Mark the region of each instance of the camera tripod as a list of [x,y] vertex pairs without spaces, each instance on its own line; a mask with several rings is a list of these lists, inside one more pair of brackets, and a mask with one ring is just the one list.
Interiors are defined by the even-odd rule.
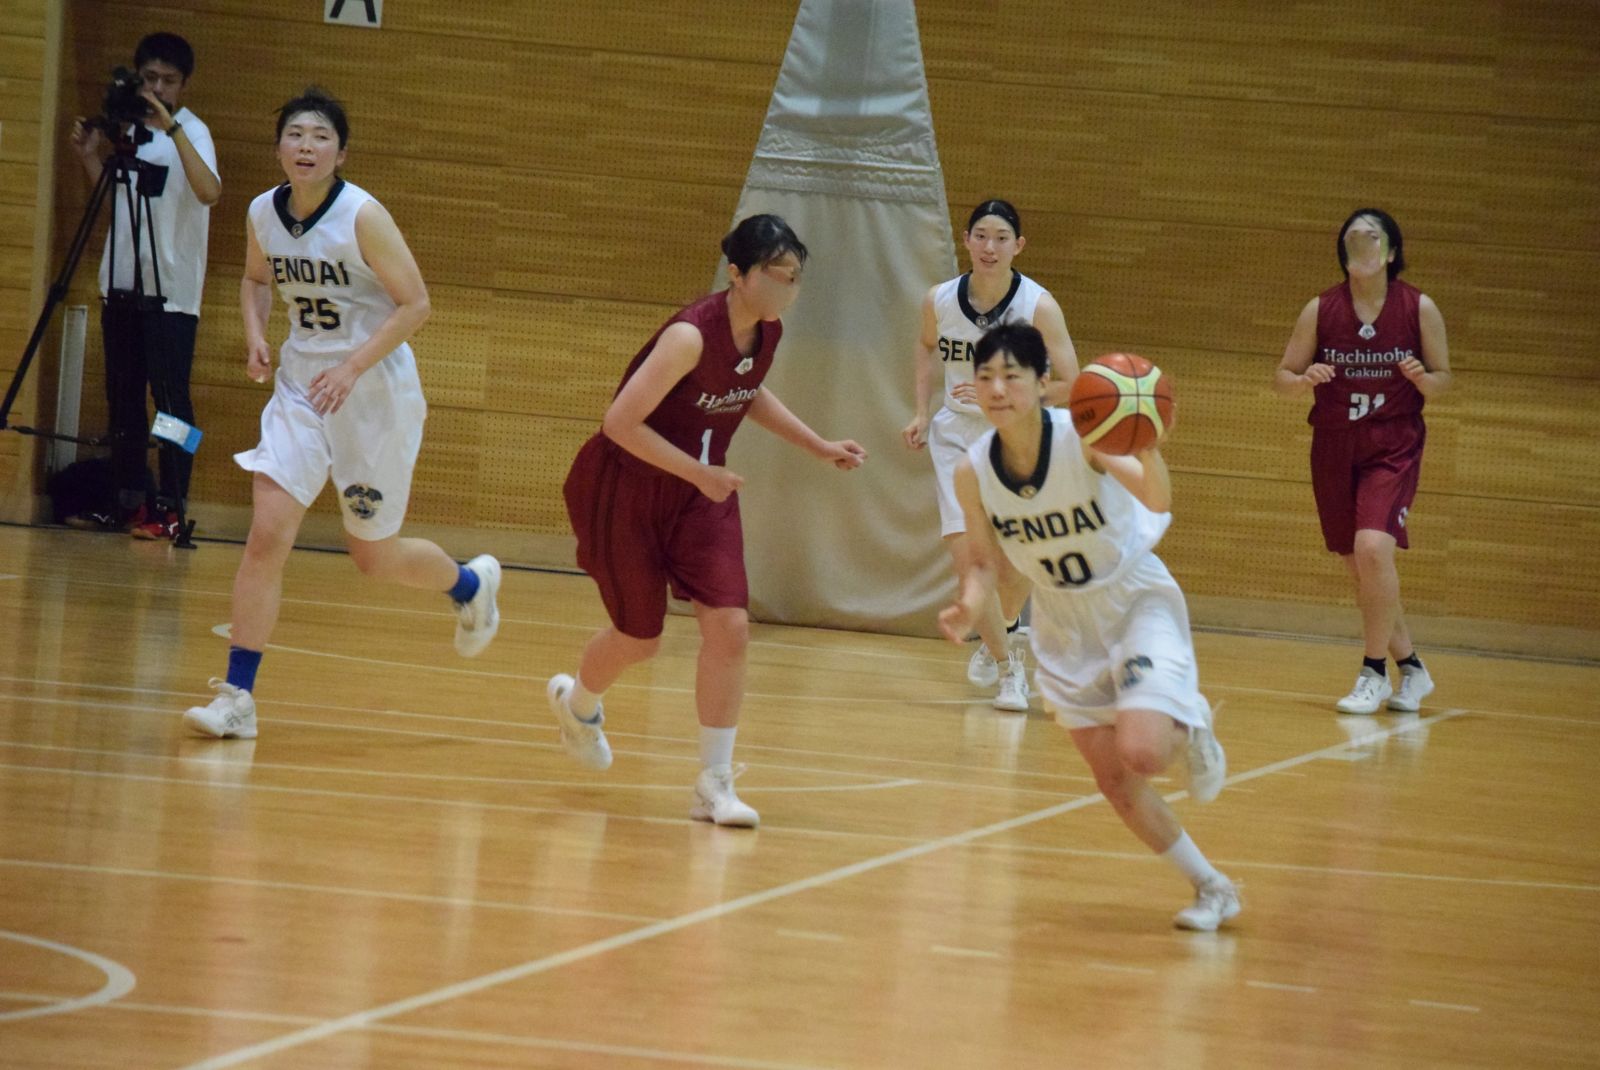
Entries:
[[[111,202],[109,248],[108,257],[114,279],[117,254],[117,200],[114,190],[117,185],[125,186],[126,210],[131,221],[133,268],[132,289],[108,289],[106,300],[142,311],[160,311],[166,306],[161,287],[154,226],[144,226],[152,217],[151,199],[142,179],[149,165],[135,155],[133,139],[125,135],[121,125],[98,120],[94,121],[110,136],[114,152],[106,159],[73,238],[65,260],[51,287],[0,407],[0,430],[96,447],[109,446],[117,436],[111,433],[97,437],[81,437],[10,423],[10,412],[54,312],[65,298],[103,204]],[[171,503],[179,519],[173,545],[185,549],[195,549],[191,536],[195,523],[186,518],[184,494]],[[154,285],[153,293],[144,290],[140,235],[148,236]],[[169,450],[181,447],[157,440],[157,449]]]

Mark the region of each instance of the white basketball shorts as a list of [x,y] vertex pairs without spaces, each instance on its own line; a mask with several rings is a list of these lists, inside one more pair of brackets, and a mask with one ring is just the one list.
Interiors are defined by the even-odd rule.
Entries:
[[1161,560],[1151,552],[1129,566],[1125,575],[1104,586],[1081,592],[1034,589],[1031,639],[1036,661],[1035,681],[1045,705],[1063,727],[1070,729],[1114,724],[1119,710],[1149,710],[1166,714],[1184,725],[1206,726],[1210,706],[1199,690],[1197,668],[1184,595]]
[[985,417],[957,412],[942,406],[930,419],[927,444],[934,466],[942,537],[964,533],[966,529],[965,518],[954,489],[954,473],[960,461],[966,457],[968,448],[992,426]]
[[321,360],[313,366],[295,361],[278,369],[273,395],[261,413],[261,440],[255,448],[235,455],[236,462],[246,470],[265,474],[309,509],[331,475],[336,489],[346,532],[359,539],[376,541],[398,533],[407,509],[414,467],[420,449],[427,408],[409,347],[401,347],[362,375],[339,411],[327,416],[317,414],[304,390],[321,367],[331,366]]

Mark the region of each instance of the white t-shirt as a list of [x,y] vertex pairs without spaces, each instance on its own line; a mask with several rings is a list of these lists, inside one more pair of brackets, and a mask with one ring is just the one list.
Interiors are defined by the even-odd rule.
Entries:
[[[140,259],[144,292],[153,294],[157,286],[150,248],[152,231],[159,260],[159,283],[166,300],[165,310],[198,316],[206,269],[210,207],[201,203],[189,183],[174,141],[163,131],[137,126],[135,132],[148,130],[152,139],[136,147],[135,157],[158,168],[144,179],[150,183],[150,219],[140,222]],[[132,290],[134,278],[133,235],[125,185],[114,185],[107,199],[115,198],[116,240],[116,289]],[[215,147],[208,128],[185,106],[173,118],[182,124],[182,132],[214,174],[218,174]],[[112,238],[109,228],[99,274],[100,291],[103,297],[113,285],[110,277]],[[108,214],[114,210],[109,204],[102,211]]]

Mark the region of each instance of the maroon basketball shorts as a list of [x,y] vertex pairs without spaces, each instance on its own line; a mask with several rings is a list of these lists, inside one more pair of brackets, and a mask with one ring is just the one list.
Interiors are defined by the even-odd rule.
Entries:
[[715,504],[692,485],[629,454],[599,432],[581,447],[563,487],[568,513],[577,538],[577,562],[595,581],[614,627],[631,638],[650,639],[660,635],[667,610],[667,591],[712,608],[748,608],[748,586],[743,555],[742,527],[736,494]]
[[1420,415],[1380,421],[1361,421],[1346,429],[1314,428],[1311,452],[1312,483],[1326,546],[1330,551],[1344,556],[1353,552],[1356,531],[1364,529],[1384,531],[1394,537],[1399,548],[1408,548],[1407,519],[1418,485],[1426,429]]

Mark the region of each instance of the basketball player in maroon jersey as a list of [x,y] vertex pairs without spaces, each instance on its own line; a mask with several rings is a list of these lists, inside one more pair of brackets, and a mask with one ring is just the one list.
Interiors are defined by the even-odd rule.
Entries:
[[854,440],[825,441],[762,385],[783,330],[779,317],[796,299],[807,250],[789,226],[776,215],[756,215],[743,220],[721,241],[731,284],[677,312],[633,358],[598,431],[579,451],[563,489],[578,543],[578,562],[596,581],[612,624],[587,642],[576,674],[552,677],[546,691],[567,751],[587,768],[604,769],[613,761],[602,727],[601,696],[627,667],[652,657],[659,647],[669,588],[692,603],[702,636],[696,681],[701,767],[690,816],[722,825],[754,827],[760,818],[734,791],[733,743],[744,689],[748,594],[737,493],[744,479],[725,466],[730,439],[746,415],[773,433],[842,470],[856,469],[867,454]]
[[[1380,209],[1364,208],[1353,212],[1340,230],[1336,253],[1347,280],[1314,297],[1302,310],[1275,376],[1274,390],[1292,398],[1312,391],[1312,481],[1326,546],[1341,557],[1354,580],[1363,623],[1365,657],[1353,690],[1335,706],[1343,714],[1373,714],[1384,704],[1397,711],[1416,711],[1434,684],[1414,649],[1401,606],[1395,550],[1408,547],[1406,521],[1418,484],[1425,435],[1423,402],[1442,393],[1452,384],[1444,321],[1433,300],[1398,277],[1405,267],[1402,232],[1394,219]],[[1401,672],[1398,690],[1388,681],[1385,654],[1393,654]]]

